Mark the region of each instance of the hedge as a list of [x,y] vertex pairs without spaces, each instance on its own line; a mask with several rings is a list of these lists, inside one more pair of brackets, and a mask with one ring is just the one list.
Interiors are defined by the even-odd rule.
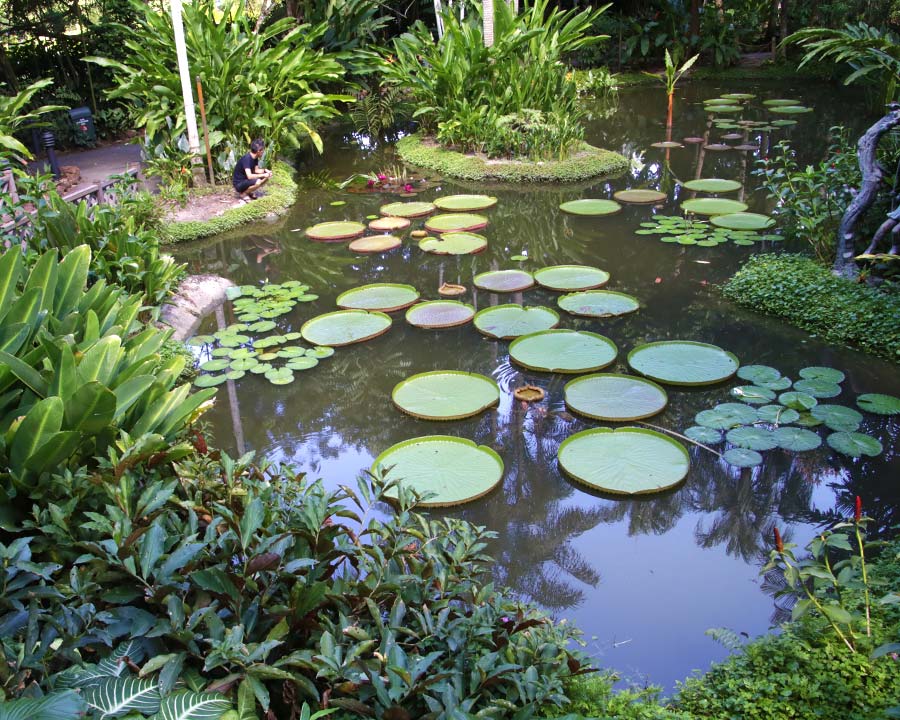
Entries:
[[883,289],[864,285],[833,275],[830,270],[808,257],[794,254],[761,254],[751,258],[723,287],[723,293],[730,300],[763,313],[783,318],[789,322],[835,344],[846,344],[895,362],[900,362],[900,293],[894,285]]
[[402,138],[396,145],[397,151],[404,162],[438,172],[442,175],[464,180],[527,183],[562,183],[579,181],[602,176],[611,176],[624,172],[628,167],[628,161],[617,153],[597,148],[585,143],[578,154],[562,161],[533,162],[523,161],[497,161],[445,149],[429,142],[419,133]]
[[283,215],[297,201],[298,187],[293,178],[293,169],[283,162],[276,162],[273,167],[273,177],[265,187],[265,194],[257,200],[225,210],[222,214],[202,221],[163,222],[163,229],[165,240],[171,243],[200,239],[228,231],[247,223],[260,220],[273,215]]

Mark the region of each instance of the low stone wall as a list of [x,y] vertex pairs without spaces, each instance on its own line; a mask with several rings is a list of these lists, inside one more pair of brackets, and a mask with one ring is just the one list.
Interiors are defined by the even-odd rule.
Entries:
[[174,329],[174,339],[184,341],[195,334],[203,317],[212,312],[226,301],[226,289],[235,285],[232,281],[215,275],[190,275],[182,280],[175,294],[162,308],[159,319],[163,325]]

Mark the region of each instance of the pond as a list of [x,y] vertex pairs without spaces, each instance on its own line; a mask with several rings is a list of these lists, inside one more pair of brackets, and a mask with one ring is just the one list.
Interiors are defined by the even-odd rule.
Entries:
[[[409,438],[437,433],[468,438],[495,449],[506,465],[501,488],[473,503],[445,511],[495,530],[496,581],[584,629],[589,654],[630,681],[673,687],[676,681],[728,653],[703,631],[724,626],[752,637],[765,632],[785,611],[760,573],[775,525],[801,546],[833,515],[846,515],[858,493],[882,530],[899,521],[897,419],[866,415],[861,430],[878,438],[886,450],[879,458],[853,459],[824,446],[808,452],[767,451],[762,466],[741,471],[711,453],[691,445],[691,468],[685,483],[673,491],[626,500],[592,494],[562,475],[555,458],[561,441],[581,430],[605,424],[576,417],[565,406],[562,387],[574,376],[527,371],[509,361],[508,342],[485,338],[472,325],[428,331],[406,324],[402,311],[384,336],[342,348],[288,384],[277,386],[254,374],[221,386],[215,409],[207,415],[218,444],[231,454],[251,450],[292,464],[329,485],[350,484],[389,446]],[[444,281],[468,287],[464,300],[479,308],[510,302],[556,307],[557,294],[538,288],[509,296],[473,290],[472,277],[485,270],[576,263],[598,266],[612,275],[607,288],[638,297],[640,311],[614,319],[577,318],[563,312],[560,327],[598,332],[616,342],[620,355],[607,372],[629,372],[624,358],[633,347],[648,341],[679,339],[713,343],[737,355],[742,364],[769,364],[793,379],[806,366],[830,366],[846,373],[842,395],[827,402],[853,406],[858,393],[900,393],[900,376],[895,365],[846,349],[832,347],[788,325],[741,309],[724,300],[717,289],[751,253],[772,249],[772,242],[704,247],[659,242],[659,234],[634,234],[653,214],[679,214],[679,202],[693,196],[678,183],[699,176],[738,179],[744,188],[737,194],[759,213],[769,209],[752,175],[754,160],[782,137],[792,140],[802,163],[823,157],[829,126],[849,122],[857,136],[866,123],[860,97],[829,86],[811,86],[806,82],[730,87],[695,82],[676,92],[674,139],[705,134],[707,127],[701,100],[738,90],[758,94],[751,102],[760,116],[762,98],[797,98],[816,112],[795,116],[799,123],[767,133],[749,133],[744,141],[761,145],[758,152],[702,150],[697,144],[668,150],[650,147],[665,137],[665,97],[659,87],[623,90],[616,105],[592,102],[587,141],[621,152],[632,161],[632,171],[615,180],[565,187],[483,187],[444,179],[419,194],[418,201],[450,194],[488,192],[500,200],[488,214],[487,251],[470,257],[425,254],[406,233],[402,248],[381,255],[354,255],[344,243],[315,243],[296,231],[326,220],[364,220],[397,196],[316,189],[305,191],[283,224],[260,226],[177,250],[192,272],[220,273],[240,284],[299,280],[319,297],[278,319],[281,332],[296,331],[310,317],[334,310],[337,294],[373,282],[408,283],[430,300]],[[437,423],[406,416],[391,404],[391,390],[402,379],[430,370],[466,370],[494,378],[502,389],[499,406],[470,419]],[[396,163],[390,147],[373,147],[365,137],[337,134],[327,139],[325,155],[305,168],[340,180],[356,172],[375,173]],[[682,433],[697,412],[728,401],[736,380],[700,388],[668,386],[668,408],[646,422]],[[634,187],[657,188],[669,196],[663,207],[632,205],[609,217],[576,217],[559,211],[561,202],[587,197],[607,198],[615,191]],[[511,399],[512,388],[528,383],[544,388],[547,398],[530,406]],[[218,323],[235,322],[232,307]],[[711,142],[730,130],[711,129]],[[201,331],[216,330],[211,318]]]

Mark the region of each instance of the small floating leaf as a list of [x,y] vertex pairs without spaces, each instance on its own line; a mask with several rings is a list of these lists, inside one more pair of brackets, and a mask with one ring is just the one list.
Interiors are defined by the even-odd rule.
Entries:
[[679,148],[683,147],[682,143],[675,141],[659,141],[651,144],[651,147],[655,148],[668,149]]
[[332,347],[322,346],[317,346],[307,350],[305,355],[318,359],[322,359],[330,357],[334,355],[335,351]]
[[432,420],[456,420],[476,415],[499,402],[500,390],[496,382],[489,378],[479,374],[456,371],[434,371],[414,375],[397,384],[392,391],[392,400],[399,409],[408,414],[418,418]]
[[748,365],[740,367],[737,372],[737,376],[742,379],[757,384],[764,382],[769,382],[776,381],[782,377],[780,371],[770,366],[758,365]]
[[601,373],[578,378],[566,384],[564,390],[565,401],[568,408],[577,413],[593,419],[609,421],[631,421],[650,417],[659,413],[665,408],[668,398],[666,391],[657,384],[645,379],[621,374]]
[[804,379],[794,382],[794,389],[812,396],[816,398],[830,398],[839,396],[842,391],[840,386],[829,381]]
[[721,443],[724,438],[723,433],[719,430],[699,425],[687,428],[684,432],[685,436],[696,442],[707,445],[713,445]]
[[822,421],[828,427],[832,430],[842,432],[855,432],[859,427],[863,419],[862,414],[851,408],[838,405],[824,404],[820,404],[810,410],[810,414],[817,419]]
[[802,368],[798,373],[801,378],[809,380],[817,380],[822,381],[828,384],[839,384],[844,381],[846,375],[841,371],[830,367],[814,366]]
[[559,206],[562,211],[571,214],[583,216],[604,216],[613,214],[619,212],[622,206],[618,203],[614,201],[605,199],[581,199],[563,203]]
[[772,404],[762,406],[757,409],[758,419],[763,422],[779,425],[783,425],[795,422],[800,417],[800,413],[793,409],[780,405]]
[[704,385],[720,382],[733,376],[739,366],[739,361],[733,354],[713,345],[688,341],[664,341],[644,344],[632,350],[627,357],[628,364],[637,372],[660,382],[681,385]]
[[777,446],[777,442],[773,435],[772,431],[762,428],[749,426],[751,427],[739,427],[728,431],[726,435],[726,440],[730,443],[739,447],[758,451],[765,450],[769,450]]
[[818,434],[806,429],[789,427],[782,427],[773,431],[772,435],[777,443],[778,447],[788,450],[797,452],[813,450],[821,446],[822,440]]
[[736,467],[745,468],[755,467],[761,464],[763,459],[759,452],[750,449],[740,448],[733,448],[726,451],[722,456],[726,463]]
[[812,108],[796,105],[786,106],[781,105],[777,106],[773,106],[769,107],[770,112],[781,114],[800,114],[812,112]]
[[614,361],[618,352],[616,345],[608,338],[592,332],[554,329],[533,333],[520,337],[512,342],[509,347],[510,358],[518,364],[529,369],[548,372],[573,373],[591,372],[602,369]]
[[230,366],[230,359],[221,358],[223,359],[215,359],[207,361],[200,366],[200,370],[207,372],[214,372],[223,370]]
[[525,255],[514,255],[510,257],[511,262],[512,261],[520,262],[528,260],[528,257]]
[[226,375],[222,374],[217,375],[209,374],[205,374],[197,377],[193,383],[196,387],[205,388],[213,387],[225,382],[227,379]]
[[775,392],[767,388],[755,386],[738,386],[729,391],[732,396],[750,404],[765,404],[774,400],[776,396]]
[[703,426],[715,429],[726,430],[742,425],[747,425],[756,422],[758,418],[757,412],[750,406],[738,403],[723,403],[711,409],[702,411],[695,416],[695,422]]
[[900,414],[900,398],[886,394],[872,393],[859,395],[856,401],[858,406],[863,410],[874,414],[890,416]]
[[318,364],[318,358],[307,356],[298,357],[290,359],[285,365],[286,368],[295,371],[301,371],[310,369],[314,367]]
[[474,317],[473,321],[477,330],[486,336],[501,339],[509,339],[556,327],[559,322],[559,315],[549,308],[540,306],[530,307],[524,307],[514,304],[506,304],[486,308],[477,312]]
[[334,207],[338,207],[346,205],[346,201],[336,200],[338,201],[333,201],[329,204]]
[[816,406],[818,402],[815,397],[806,393],[793,391],[783,393],[778,396],[779,403],[798,411],[807,411]]
[[869,456],[878,456],[883,450],[882,444],[876,439],[864,434],[853,432],[835,432],[827,437],[827,442],[830,447],[838,452],[852,457]]
[[800,104],[800,101],[792,99],[769,99],[761,101],[763,105],[771,107],[780,106],[795,106]]

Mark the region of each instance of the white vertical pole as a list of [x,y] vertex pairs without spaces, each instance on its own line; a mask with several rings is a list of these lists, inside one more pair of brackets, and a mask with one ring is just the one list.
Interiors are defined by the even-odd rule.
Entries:
[[176,50],[184,104],[189,146],[190,152],[194,155],[199,155],[200,147],[190,75],[183,26],[181,10],[181,0],[171,0],[171,12]]

